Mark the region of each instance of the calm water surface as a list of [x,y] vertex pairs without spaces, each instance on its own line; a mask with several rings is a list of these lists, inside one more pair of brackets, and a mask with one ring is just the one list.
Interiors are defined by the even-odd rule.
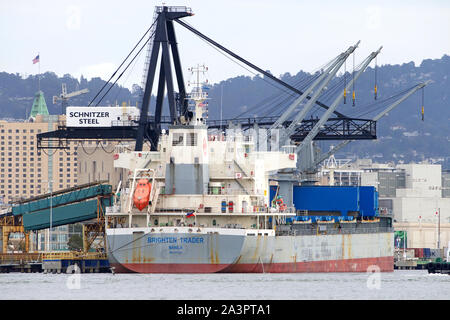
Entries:
[[89,299],[187,299],[212,299],[216,300],[255,299],[283,300],[296,299],[373,299],[383,300],[422,299],[450,299],[450,276],[429,274],[426,270],[398,271],[390,273],[321,273],[299,274],[114,274],[83,274],[79,275],[55,274],[24,274],[18,273],[0,274],[1,299]]

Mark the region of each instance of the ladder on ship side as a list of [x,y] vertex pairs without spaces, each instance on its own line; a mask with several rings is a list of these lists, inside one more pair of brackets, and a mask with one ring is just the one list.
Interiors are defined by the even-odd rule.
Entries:
[[[245,177],[248,177],[247,173],[243,170],[243,168],[239,165],[235,159],[233,159],[234,164],[237,166],[237,167],[242,173]],[[236,182],[243,191],[248,195],[249,193],[246,188],[242,185],[237,177],[235,179]]]

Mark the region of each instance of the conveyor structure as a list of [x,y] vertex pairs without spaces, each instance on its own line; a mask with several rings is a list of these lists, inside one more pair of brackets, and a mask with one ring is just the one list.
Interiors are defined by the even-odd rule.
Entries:
[[50,227],[50,216],[51,218],[51,226],[53,227],[80,222],[102,217],[106,206],[112,206],[112,186],[103,182],[97,182],[66,189],[50,194],[46,194],[15,203],[12,208],[12,214],[15,216],[22,216],[23,226],[25,231],[38,230],[45,229]]

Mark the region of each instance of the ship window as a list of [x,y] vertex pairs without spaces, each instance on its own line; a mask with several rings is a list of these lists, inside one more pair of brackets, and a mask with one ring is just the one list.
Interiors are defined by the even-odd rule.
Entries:
[[186,137],[186,145],[189,146],[197,146],[197,133],[188,133]]
[[173,144],[171,145],[176,146],[182,146],[184,145],[183,138],[184,134],[182,133],[174,133],[173,136]]

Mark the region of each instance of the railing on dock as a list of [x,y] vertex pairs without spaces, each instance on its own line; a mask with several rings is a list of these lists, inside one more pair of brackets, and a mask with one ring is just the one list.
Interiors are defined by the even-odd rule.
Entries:
[[83,253],[85,252],[67,251],[63,251],[59,252],[46,252],[42,253],[42,260],[82,260],[107,259],[107,257],[106,253],[91,252]]

